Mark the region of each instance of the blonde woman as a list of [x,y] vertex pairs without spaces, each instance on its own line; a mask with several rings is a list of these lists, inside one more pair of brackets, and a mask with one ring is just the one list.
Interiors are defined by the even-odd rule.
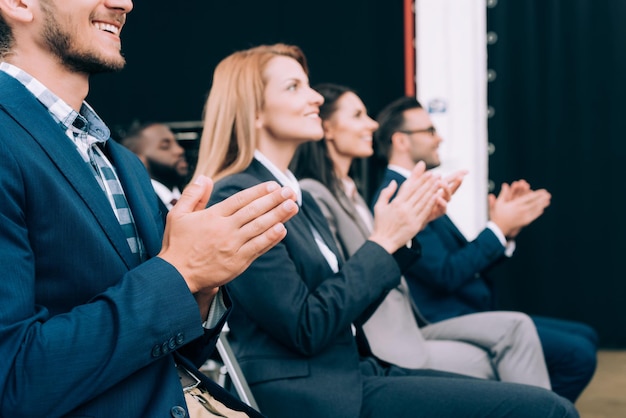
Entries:
[[205,110],[205,121],[196,175],[205,174],[217,180],[211,202],[221,201],[237,191],[270,179],[294,188],[301,211],[286,223],[287,235],[282,242],[254,262],[228,286],[235,306],[229,321],[234,349],[262,413],[272,417],[391,417],[526,416],[577,417],[572,404],[548,391],[531,386],[473,379],[437,371],[405,369],[383,362],[371,355],[360,330],[362,324],[388,292],[398,285],[402,270],[419,256],[416,243],[409,249],[405,244],[426,222],[442,210],[442,182],[419,165],[390,204],[389,200],[397,188],[393,184],[383,192],[375,208],[377,219],[369,239],[347,261],[343,261],[324,217],[310,194],[300,191],[297,181],[288,169],[288,165],[300,143],[323,138],[319,112],[323,98],[309,86],[306,62],[301,50],[294,46],[278,44],[258,47],[232,54],[217,66]]

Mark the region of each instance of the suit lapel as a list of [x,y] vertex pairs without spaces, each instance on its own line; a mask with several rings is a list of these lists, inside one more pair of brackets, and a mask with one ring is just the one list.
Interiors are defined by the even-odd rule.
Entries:
[[46,109],[29,91],[13,78],[0,71],[0,90],[5,94],[4,107],[13,119],[22,126],[47,155],[62,177],[64,177],[96,219],[102,230],[129,268],[136,264],[135,257],[131,252],[121,228],[106,196],[102,191],[89,167],[82,159],[75,146],[60,127],[56,124]]
[[393,170],[391,170],[387,168],[386,170],[385,177],[385,184],[388,186],[391,182],[395,180],[397,184],[397,188],[392,197],[392,200],[396,195],[400,187],[404,182],[406,178],[397,172]]
[[[343,257],[337,246],[328,226],[326,220],[315,202],[313,197],[307,192],[302,189],[302,203],[301,210],[302,214],[298,214],[288,222],[299,221],[299,218],[310,223],[318,232],[325,243],[337,257],[340,267],[343,261]],[[268,181],[278,181],[261,163],[254,159],[250,166],[245,171],[263,182]],[[312,232],[310,237],[313,239]]]
[[393,170],[387,169],[386,173],[386,177],[390,180],[386,183],[390,183],[393,179],[394,180],[398,183],[398,187],[407,179],[399,173]]
[[313,197],[307,191],[302,191],[302,211],[308,220],[320,235],[323,241],[334,254],[339,262],[339,266],[341,266],[343,259],[342,253],[338,248],[325,218],[319,209]]
[[[355,223],[359,229],[361,233],[365,236],[369,236],[371,232],[368,227],[364,222],[359,215],[355,205],[345,193],[341,192],[338,196],[339,203],[344,211]],[[367,207],[364,201],[361,203]]]

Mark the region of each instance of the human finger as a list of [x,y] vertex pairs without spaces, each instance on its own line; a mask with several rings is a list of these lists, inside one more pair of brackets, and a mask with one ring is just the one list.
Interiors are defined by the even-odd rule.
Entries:
[[[251,204],[259,199],[269,195],[273,195],[272,199],[283,201],[287,199],[295,200],[295,193],[289,188],[285,187],[281,188],[277,182],[273,181],[269,181],[247,188],[236,193],[212,207],[221,216],[230,216],[247,207]],[[282,193],[286,197],[279,197]]]
[[450,189],[453,195],[457,188],[462,184],[464,178],[470,171],[463,169],[455,172],[445,177],[444,178]]
[[398,188],[396,180],[392,180],[386,187],[382,189],[376,202],[374,207],[376,211],[376,207],[387,205]]
[[448,201],[443,198],[444,197],[438,196],[435,200],[433,207],[429,216],[427,222],[429,222],[440,217],[441,216],[446,213],[447,209],[447,205]]
[[433,173],[425,171],[425,164],[423,161],[419,161],[415,166],[411,172],[410,176],[405,180],[399,188],[397,194],[396,198],[402,199],[406,199],[408,196],[413,194],[415,189],[417,188],[431,177]]
[[208,177],[201,175],[192,183],[187,186],[183,191],[179,200],[176,204],[170,211],[174,215],[193,212],[197,210],[205,209],[213,189],[213,181]]
[[514,198],[525,195],[531,191],[530,186],[526,181],[522,179],[523,180],[518,180],[511,183],[511,198]]
[[242,258],[250,260],[243,266],[242,271],[257,258],[265,253],[276,245],[286,236],[287,232],[285,226],[281,223],[277,223],[263,232],[251,238],[240,247],[239,252]]
[[498,199],[500,199],[504,201],[507,201],[511,199],[511,189],[508,183],[502,183],[500,192],[498,195]]
[[465,177],[469,172],[469,170],[465,169],[460,169],[444,177],[445,181],[452,181],[456,179]]
[[533,201],[540,205],[542,205],[545,209],[545,207],[550,206],[549,205],[551,201],[551,194],[544,189],[541,189],[534,192],[533,193],[533,197],[534,197]]
[[442,196],[444,192],[442,186],[443,182],[439,175],[427,176],[432,173],[425,173],[422,177],[421,183],[416,183],[414,190],[406,199],[408,204],[419,207],[424,203],[427,198],[438,192]]
[[269,212],[279,206],[283,206],[286,210],[290,212],[295,210],[297,213],[297,207],[295,194],[291,188],[287,187],[283,187],[273,191],[266,195],[262,195],[254,200],[241,207],[231,215],[237,227],[242,227]]
[[268,237],[272,237],[276,234],[272,232],[278,225],[282,225],[295,215],[299,211],[297,204],[291,200],[286,200],[275,207],[252,219],[240,227],[238,233],[242,242],[246,242],[256,237],[264,234]]

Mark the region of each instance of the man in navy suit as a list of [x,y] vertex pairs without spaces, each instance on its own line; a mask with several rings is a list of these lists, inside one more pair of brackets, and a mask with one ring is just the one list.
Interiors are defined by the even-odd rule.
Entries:
[[[178,204],[170,211],[165,232],[154,192],[144,166],[135,155],[109,138],[109,130],[84,99],[88,92],[90,74],[123,68],[119,34],[132,7],[131,0],[0,0],[0,239],[0,416],[39,417],[83,416],[100,417],[183,417],[189,414],[179,374],[196,373],[211,352],[232,304],[227,293],[220,288],[286,235],[283,223],[297,212],[293,191],[271,182],[251,188],[217,206],[205,209],[212,190],[212,182],[202,176],[184,191]],[[228,408],[244,411],[248,416],[260,416],[204,378],[197,389],[216,398]]]
[[[544,190],[532,190],[523,179],[510,185],[504,184],[499,196],[489,195],[489,221],[486,228],[470,243],[446,214],[430,223],[416,236],[422,246],[422,256],[405,274],[412,296],[427,320],[435,322],[449,318],[484,311],[494,310],[493,285],[486,273],[490,267],[512,255],[515,247],[515,238],[521,229],[539,217],[550,202],[550,194]],[[380,126],[375,136],[377,154],[389,162],[384,178],[372,201],[375,202],[380,191],[392,181],[401,184],[418,161],[424,161],[429,169],[440,165],[438,147],[441,140],[427,113],[414,97],[403,97],[391,103],[380,112],[378,119]],[[596,364],[597,334],[591,327],[577,322],[533,316],[541,340],[553,390],[574,402],[593,376]]]

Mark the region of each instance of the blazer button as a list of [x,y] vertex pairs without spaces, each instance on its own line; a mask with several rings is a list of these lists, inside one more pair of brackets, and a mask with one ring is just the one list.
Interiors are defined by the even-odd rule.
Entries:
[[184,418],[188,415],[187,414],[184,408],[180,406],[175,406],[171,408],[170,413],[173,418]]
[[171,351],[172,350],[176,349],[177,346],[176,341],[174,337],[173,337],[169,339],[168,343],[168,347]]
[[176,336],[176,343],[181,346],[184,341],[184,335],[182,333],[178,333]]
[[160,345],[155,345],[152,350],[151,355],[155,358],[161,356],[161,354],[162,354]]
[[161,346],[161,348],[160,348],[162,353],[165,354],[169,353],[170,351],[169,347],[168,342],[164,342]]

